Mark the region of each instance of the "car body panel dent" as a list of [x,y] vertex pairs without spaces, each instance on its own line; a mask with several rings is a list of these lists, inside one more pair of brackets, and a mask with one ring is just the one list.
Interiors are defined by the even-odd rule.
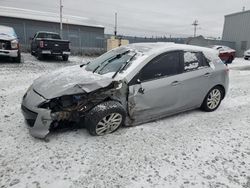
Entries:
[[43,76],[35,80],[33,86],[35,91],[43,96],[44,98],[49,99],[55,98],[64,95],[68,95],[84,93],[89,93],[94,91],[98,89],[104,88],[110,85],[114,80],[110,78],[90,72],[84,70],[84,68],[80,68],[79,66],[71,66],[73,67],[68,67]]

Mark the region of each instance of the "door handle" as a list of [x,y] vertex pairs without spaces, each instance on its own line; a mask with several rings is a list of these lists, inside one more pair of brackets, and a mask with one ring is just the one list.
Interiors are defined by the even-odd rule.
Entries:
[[208,77],[212,74],[210,73],[205,73],[204,76],[206,77]]
[[175,81],[171,83],[172,86],[176,86],[180,84],[180,82],[179,81]]

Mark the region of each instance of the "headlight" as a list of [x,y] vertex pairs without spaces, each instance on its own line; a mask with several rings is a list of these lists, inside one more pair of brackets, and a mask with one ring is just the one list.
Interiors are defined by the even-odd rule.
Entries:
[[17,44],[19,44],[17,40],[12,40],[11,43],[11,48],[14,49],[18,49],[19,45]]

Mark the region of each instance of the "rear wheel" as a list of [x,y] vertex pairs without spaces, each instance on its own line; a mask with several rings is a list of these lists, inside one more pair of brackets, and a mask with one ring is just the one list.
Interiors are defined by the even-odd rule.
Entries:
[[208,93],[205,98],[201,107],[201,109],[207,112],[211,112],[216,110],[220,105],[223,98],[223,92],[221,87],[217,86],[213,88],[208,92]]
[[119,129],[120,126],[124,124],[126,113],[121,104],[117,102],[113,101],[108,101],[103,103],[102,103],[93,108],[87,115],[85,121],[86,126],[90,134],[96,136],[101,136],[112,133]]
[[68,61],[69,56],[68,55],[64,55],[62,56],[63,60],[64,61]]

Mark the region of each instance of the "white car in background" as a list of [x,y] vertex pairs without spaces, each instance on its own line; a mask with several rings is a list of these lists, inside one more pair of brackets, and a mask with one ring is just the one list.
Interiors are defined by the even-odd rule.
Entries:
[[249,49],[245,51],[244,54],[244,59],[247,60],[250,58],[250,49]]

